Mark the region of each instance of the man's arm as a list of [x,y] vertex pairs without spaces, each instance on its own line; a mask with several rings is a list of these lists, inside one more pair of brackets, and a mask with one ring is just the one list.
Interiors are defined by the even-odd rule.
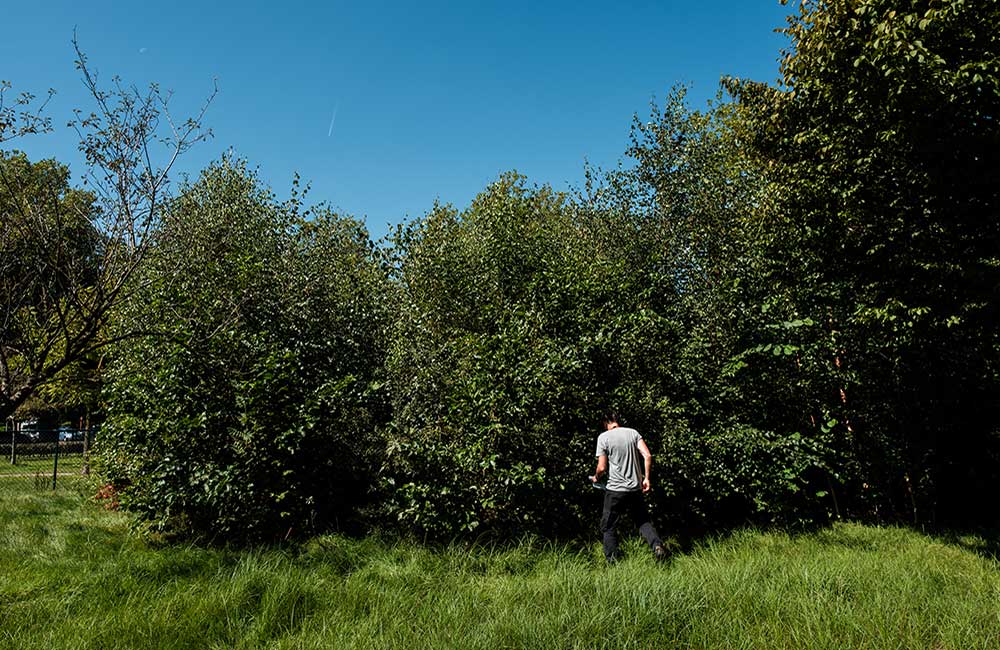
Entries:
[[652,461],[652,455],[644,440],[640,438],[637,444],[640,453],[644,459],[644,469],[645,467],[644,477],[642,483],[642,493],[648,492],[651,488],[650,480]]
[[607,470],[607,455],[599,455],[597,462],[597,467],[593,477],[591,477],[594,483],[598,482],[600,478]]

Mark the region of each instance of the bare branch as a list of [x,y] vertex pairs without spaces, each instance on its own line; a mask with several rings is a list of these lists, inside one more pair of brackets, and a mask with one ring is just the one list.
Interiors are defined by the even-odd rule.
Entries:
[[[169,177],[179,157],[212,134],[201,123],[218,91],[217,83],[195,117],[176,123],[169,112],[170,93],[163,94],[155,83],[143,91],[116,78],[102,87],[98,73],[91,67],[74,31],[72,42],[81,79],[93,102],[93,110],[76,109],[68,125],[76,134],[87,165],[82,176],[86,194],[68,187],[68,171],[52,163],[32,164],[22,157],[16,160],[0,152],[0,207],[7,216],[0,232],[1,271],[0,298],[4,299],[0,321],[0,406],[14,408],[41,386],[59,380],[59,373],[85,357],[115,342],[156,334],[153,330],[111,331],[112,316],[135,299],[142,287],[138,279],[169,201]],[[43,112],[52,93],[42,102],[24,94],[11,104],[9,83],[0,81],[0,142],[52,129]]]

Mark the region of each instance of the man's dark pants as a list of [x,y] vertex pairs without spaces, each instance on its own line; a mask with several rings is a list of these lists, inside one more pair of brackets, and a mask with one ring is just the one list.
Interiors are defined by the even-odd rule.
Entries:
[[615,531],[622,517],[626,516],[639,526],[640,533],[651,549],[662,543],[650,519],[641,491],[619,492],[609,490],[605,492],[601,526],[604,553],[609,563],[617,560],[619,556],[619,546],[617,536]]

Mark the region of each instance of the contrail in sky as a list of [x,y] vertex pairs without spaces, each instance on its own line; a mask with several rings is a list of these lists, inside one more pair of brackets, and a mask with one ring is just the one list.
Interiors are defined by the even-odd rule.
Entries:
[[339,103],[334,108],[328,131],[328,137],[332,136],[332,131],[334,127],[336,116]]

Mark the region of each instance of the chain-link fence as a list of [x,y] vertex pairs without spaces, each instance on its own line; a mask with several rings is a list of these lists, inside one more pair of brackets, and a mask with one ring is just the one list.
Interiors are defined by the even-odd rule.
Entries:
[[89,472],[89,449],[92,431],[63,428],[56,430],[7,431],[1,447],[5,451],[0,460],[0,493],[17,493],[29,491],[53,491],[63,489],[81,490],[86,485]]

